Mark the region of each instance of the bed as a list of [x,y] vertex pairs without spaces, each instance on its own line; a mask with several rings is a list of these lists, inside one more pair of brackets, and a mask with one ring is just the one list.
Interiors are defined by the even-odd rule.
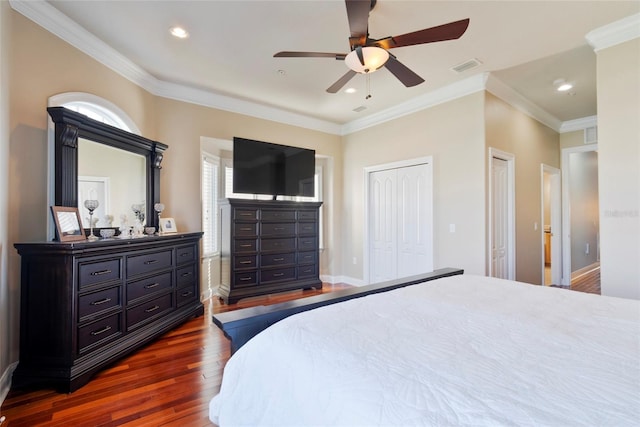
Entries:
[[285,318],[256,335],[234,353],[225,367],[220,393],[210,402],[210,419],[222,427],[234,425],[343,425],[347,426],[396,425],[547,425],[551,426],[586,425],[636,426],[640,424],[640,301],[601,296],[472,275],[457,275],[325,306]]

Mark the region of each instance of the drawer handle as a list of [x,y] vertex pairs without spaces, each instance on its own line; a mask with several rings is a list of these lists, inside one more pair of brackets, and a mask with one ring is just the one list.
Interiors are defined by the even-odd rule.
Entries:
[[181,277],[186,277],[191,275],[193,273],[191,271],[181,274]]
[[90,335],[97,336],[106,332],[112,329],[110,326],[105,326],[105,327],[101,329],[96,331],[92,331]]
[[273,276],[275,277],[279,277],[284,276],[284,273],[274,273]]
[[242,227],[241,226],[240,231],[250,231],[253,229],[250,227]]
[[244,248],[251,247],[253,246],[250,244],[241,244],[240,247]]
[[92,302],[89,304],[95,306],[107,303],[111,301],[111,298],[104,298],[104,299]]
[[157,283],[148,284],[143,287],[146,289],[150,289],[154,288],[161,285],[159,284],[161,283],[159,283],[155,282]]
[[183,293],[182,292],[181,297],[186,297],[192,295],[193,293],[192,291],[188,291]]
[[185,253],[181,253],[180,256],[183,257],[191,256],[191,253],[189,252],[183,252]]
[[145,310],[146,313],[150,313],[155,311],[159,309],[160,307],[157,305],[154,306],[150,308],[146,309]]
[[158,262],[158,260],[154,260],[156,259],[152,260],[149,260],[144,262],[145,265],[149,265],[154,264]]
[[239,281],[249,281],[253,279],[250,277],[244,277],[239,279],[241,280]]
[[109,269],[107,269],[105,270],[95,271],[90,273],[91,276],[97,276],[111,273],[113,271]]
[[279,231],[281,231],[285,229],[284,227],[274,227],[274,230]]
[[240,264],[245,265],[249,265],[253,263],[253,261],[241,261]]
[[284,261],[284,258],[280,257],[282,258],[275,258],[272,260],[276,262],[283,261]]
[[307,269],[302,272],[304,273],[309,273],[313,271],[311,269]]
[[242,212],[241,211],[240,216],[253,216],[253,213]]

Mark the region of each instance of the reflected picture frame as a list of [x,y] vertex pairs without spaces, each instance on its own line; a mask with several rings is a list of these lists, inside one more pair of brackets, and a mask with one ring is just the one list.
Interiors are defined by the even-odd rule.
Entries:
[[79,211],[77,207],[50,206],[53,215],[56,232],[56,239],[61,242],[78,241],[85,241],[86,239]]
[[172,218],[167,217],[165,218],[160,218],[159,221],[160,233],[165,234],[172,233],[176,233],[177,231],[177,227],[174,219]]

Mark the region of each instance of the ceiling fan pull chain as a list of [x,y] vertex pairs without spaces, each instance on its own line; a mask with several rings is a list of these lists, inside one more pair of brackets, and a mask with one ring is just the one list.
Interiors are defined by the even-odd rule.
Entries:
[[371,98],[372,97],[370,91],[370,74],[366,74],[366,86],[367,96],[364,98],[367,100]]

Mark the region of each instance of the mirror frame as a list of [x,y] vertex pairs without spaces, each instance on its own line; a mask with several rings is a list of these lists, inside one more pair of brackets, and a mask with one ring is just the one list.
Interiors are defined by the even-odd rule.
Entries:
[[167,145],[94,120],[84,115],[63,107],[49,107],[47,110],[55,125],[54,171],[54,206],[78,207],[78,137],[144,156],[146,160],[146,225],[158,227],[158,216],[154,210],[154,204],[160,202],[160,173],[161,165]]

